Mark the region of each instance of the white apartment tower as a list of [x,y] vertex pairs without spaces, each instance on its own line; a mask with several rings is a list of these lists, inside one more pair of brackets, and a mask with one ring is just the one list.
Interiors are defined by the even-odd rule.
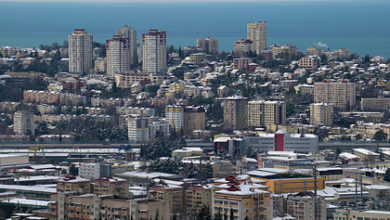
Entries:
[[324,103],[333,104],[334,108],[343,109],[354,109],[356,102],[356,82],[350,82],[346,80],[338,81],[332,81],[328,80],[328,81],[314,83],[314,102],[317,103],[323,102]]
[[34,124],[34,117],[33,113],[26,111],[19,111],[14,113],[14,122],[13,129],[15,134],[27,135],[30,134],[30,135],[34,135],[35,131]]
[[248,101],[248,127],[259,127],[268,126],[281,125],[285,124],[286,118],[286,106],[285,102],[279,101],[270,101],[260,100],[256,101]]
[[263,50],[267,48],[267,23],[266,21],[263,21],[259,22],[247,23],[247,39],[252,41],[252,51],[256,53],[256,54],[260,54],[261,50]]
[[137,37],[135,29],[132,28],[128,26],[124,26],[116,31],[116,35],[123,37],[127,40],[128,49],[129,55],[128,54],[129,60],[129,61],[131,68],[135,67],[138,63],[137,43]]
[[142,34],[142,39],[143,71],[146,73],[160,73],[165,71],[167,67],[167,55],[166,36],[166,32],[160,30],[152,29],[146,34]]
[[111,77],[114,77],[116,73],[130,73],[130,62],[129,43],[128,39],[124,37],[117,35],[115,35],[111,40],[107,40],[106,42],[107,64],[107,75]]
[[83,74],[88,73],[93,66],[93,52],[92,48],[93,44],[93,37],[87,32],[83,29],[77,29],[68,37],[69,49],[69,72],[78,73]]
[[332,126],[333,124],[333,115],[334,107],[332,104],[322,103],[314,103],[310,105],[310,123],[313,125],[317,126],[321,125],[328,126]]
[[168,121],[171,128],[177,130],[175,131],[179,132],[183,129],[184,123],[184,108],[183,106],[169,105],[165,107],[165,115],[166,121]]
[[149,120],[147,117],[143,117],[139,115],[131,115],[127,118],[128,128],[128,138],[130,142],[132,142],[141,143],[150,141],[149,128]]

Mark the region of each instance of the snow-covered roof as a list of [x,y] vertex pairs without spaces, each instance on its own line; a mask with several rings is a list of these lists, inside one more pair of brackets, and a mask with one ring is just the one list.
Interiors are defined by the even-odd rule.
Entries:
[[10,199],[5,199],[0,201],[3,203],[20,204],[34,206],[49,206],[49,204],[55,202],[53,201],[48,201],[36,200],[21,198],[12,198]]
[[46,187],[45,187],[41,185],[40,186],[36,185],[34,187],[21,185],[14,185],[0,184],[0,189],[8,190],[13,191],[22,191],[39,192],[51,193],[55,193],[57,192],[56,188]]
[[363,148],[357,148],[353,149],[354,152],[358,152],[363,154],[366,155],[375,156],[379,156],[380,154],[374,152]]

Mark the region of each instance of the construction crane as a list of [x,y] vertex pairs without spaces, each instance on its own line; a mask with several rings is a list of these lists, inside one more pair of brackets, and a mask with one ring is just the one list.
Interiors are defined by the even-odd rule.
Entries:
[[37,156],[37,152],[41,151],[42,152],[42,156],[45,157],[45,155],[44,146],[40,145],[36,145],[38,146],[33,146],[29,148],[28,155],[32,152],[34,153],[33,156],[33,160],[35,160]]

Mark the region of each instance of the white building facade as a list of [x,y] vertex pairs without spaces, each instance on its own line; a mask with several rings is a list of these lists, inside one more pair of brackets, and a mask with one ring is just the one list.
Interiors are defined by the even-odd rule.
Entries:
[[83,29],[77,29],[68,37],[69,49],[69,72],[74,73],[78,73],[82,74],[89,73],[93,66],[93,52],[92,48],[93,44],[93,37],[87,32]]
[[166,31],[152,29],[146,34],[142,35],[143,61],[143,71],[147,73],[161,73],[167,70],[167,56],[166,35]]

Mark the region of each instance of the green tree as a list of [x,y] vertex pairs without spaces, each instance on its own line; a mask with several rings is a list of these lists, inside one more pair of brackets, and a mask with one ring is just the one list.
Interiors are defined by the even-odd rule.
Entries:
[[188,146],[187,145],[187,144],[184,138],[180,138],[178,142],[177,140],[177,149],[182,149]]
[[375,133],[373,138],[377,141],[383,141],[387,140],[388,136],[383,130],[380,130]]
[[155,220],[159,220],[159,214],[158,210],[156,211]]
[[219,208],[218,213],[215,214],[214,219],[215,220],[222,220],[221,208]]
[[386,171],[384,178],[385,181],[390,182],[390,169],[389,167]]
[[230,220],[234,220],[234,215],[233,208],[231,208],[230,211]]
[[69,169],[69,174],[75,176],[79,175],[78,174],[78,169],[73,163]]
[[201,210],[202,211],[198,212],[196,219],[199,220],[211,220],[210,209],[208,206],[202,206]]
[[342,151],[341,150],[338,146],[335,153],[337,159],[338,158]]
[[180,169],[182,166],[181,162],[172,159],[168,159],[166,160],[156,160],[149,166],[148,170],[154,172],[161,172],[165,173],[178,174],[181,169]]
[[355,139],[358,140],[360,140],[364,137],[360,134],[356,134],[358,135],[355,135]]
[[43,121],[38,124],[37,133],[36,135],[38,136],[44,134],[48,134],[48,128],[46,122]]

